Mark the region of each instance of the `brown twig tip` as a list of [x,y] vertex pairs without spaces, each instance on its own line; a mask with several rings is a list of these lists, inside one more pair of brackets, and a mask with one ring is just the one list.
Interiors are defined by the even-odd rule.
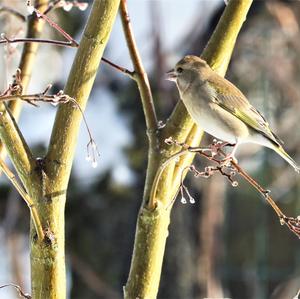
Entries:
[[134,71],[130,71],[127,69],[118,65],[103,57],[102,58],[101,60],[105,63],[117,70],[128,76],[132,79],[134,79],[134,75],[135,73]]
[[32,298],[30,294],[26,293],[23,292],[20,286],[17,285],[12,283],[8,283],[10,284],[5,284],[0,286],[0,289],[8,287],[12,287],[15,288],[18,293],[18,294],[21,298],[30,299]]

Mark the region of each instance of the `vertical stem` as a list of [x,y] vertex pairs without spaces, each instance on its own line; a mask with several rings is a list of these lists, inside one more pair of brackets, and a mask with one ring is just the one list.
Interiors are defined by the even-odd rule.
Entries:
[[145,203],[148,199],[151,187],[158,164],[159,160],[158,145],[158,126],[156,113],[154,105],[152,93],[148,77],[143,65],[138,49],[135,39],[132,26],[130,20],[129,14],[127,6],[127,0],[121,0],[120,7],[120,11],[121,19],[126,40],[130,55],[134,68],[133,78],[134,78],[138,86],[142,103],[145,119],[148,138],[149,142],[148,159],[148,163],[147,168],[143,200]]
[[[47,224],[45,231],[45,242],[41,243],[35,241],[34,235],[32,232],[31,249],[32,293],[33,299],[66,299],[64,232],[65,227],[64,220],[64,210],[66,198],[66,192],[69,180],[73,158],[82,116],[80,111],[71,103],[59,106],[53,129],[48,152],[39,170],[41,180],[40,184],[41,188],[36,192],[32,190],[38,202],[39,212],[43,222]],[[119,7],[119,0],[94,0],[90,15],[74,60],[70,74],[64,92],[75,99],[83,110],[84,110],[105,48]]]
[[[182,168],[189,165],[192,161],[193,155],[188,155],[180,161],[180,167],[171,166],[174,172],[167,167],[158,185],[157,198],[157,207],[153,210],[147,210],[142,206],[138,216],[133,255],[131,265],[129,276],[124,291],[125,299],[140,298],[154,299],[157,295],[166,240],[168,233],[168,228],[170,212],[171,208],[170,203],[179,186],[178,175]],[[221,74],[224,75],[234,47],[237,36],[245,19],[251,4],[253,0],[231,0],[227,6],[202,56]],[[180,142],[184,142],[189,139],[190,144],[200,141],[201,131],[194,124],[182,103],[179,103],[174,110],[166,126],[162,131],[161,136],[160,145],[164,144],[164,139],[171,136]],[[179,149],[173,146],[172,147],[161,149],[162,154],[159,159],[160,165]],[[173,181],[170,186],[170,175]],[[146,174],[151,176],[154,174]]]
[[[124,31],[129,51],[134,67],[134,77],[137,83],[140,93],[145,116],[146,124],[148,130],[155,131],[157,128],[157,119],[155,110],[153,100],[151,89],[147,74],[142,63],[142,62],[133,33],[133,29],[131,24],[127,6],[127,0],[121,0],[120,6],[121,18]],[[151,140],[151,135],[149,137]]]

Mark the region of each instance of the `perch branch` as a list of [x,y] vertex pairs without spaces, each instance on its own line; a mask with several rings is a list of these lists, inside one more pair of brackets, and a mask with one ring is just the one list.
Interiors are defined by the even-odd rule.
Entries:
[[[200,172],[193,166],[188,166],[181,170],[181,174],[187,170],[194,172],[195,176],[207,178],[216,172],[220,173],[228,179],[235,188],[238,184],[232,178],[232,170],[238,173],[253,187],[259,192],[273,209],[279,218],[281,224],[286,226],[296,235],[300,238],[300,217],[295,218],[286,216],[277,205],[270,195],[270,191],[264,189],[261,185],[239,166],[237,162],[233,160],[223,162],[225,161],[214,157],[218,154],[226,158],[226,154],[219,148],[216,154],[211,146],[207,148],[199,147],[191,147],[186,144],[178,142],[170,138],[165,142],[170,145],[176,144],[175,145],[183,147],[182,150],[172,156],[161,165],[155,177],[151,193],[150,200],[152,205],[156,204],[155,196],[157,192],[158,183],[164,170],[168,165],[170,163],[188,152],[195,153],[211,161],[215,162],[218,166],[216,167],[206,167],[205,172]],[[183,176],[182,174],[180,188],[184,188],[186,193],[189,193],[184,185],[183,187]],[[230,172],[226,171],[226,168],[229,168]],[[226,163],[230,163],[229,167]],[[172,202],[174,202],[173,198]]]

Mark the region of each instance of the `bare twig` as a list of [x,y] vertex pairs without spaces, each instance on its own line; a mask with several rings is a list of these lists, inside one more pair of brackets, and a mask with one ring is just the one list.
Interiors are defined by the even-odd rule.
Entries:
[[1,35],[0,44],[5,44],[10,43],[8,44],[19,43],[33,43],[52,44],[57,46],[72,47],[77,47],[77,46],[70,42],[55,40],[44,39],[32,38],[15,38],[11,39],[7,38],[3,33]]
[[89,136],[89,141],[87,145],[87,160],[92,162],[93,168],[97,167],[97,158],[100,154],[95,141],[93,137],[85,116],[83,111],[78,102],[73,98],[65,94],[63,90],[61,90],[57,93],[52,95],[47,94],[53,85],[49,84],[43,92],[32,94],[21,94],[22,90],[21,75],[21,70],[18,68],[15,77],[14,83],[9,85],[9,86],[0,96],[0,102],[2,102],[19,99],[37,107],[36,102],[42,102],[51,103],[56,106],[56,105],[64,103],[72,102],[75,107],[81,112],[83,119],[85,125]]
[[[47,39],[33,38],[8,38],[3,32],[1,35],[0,44],[24,43],[26,44],[35,43],[48,44],[65,47],[78,48],[78,44],[71,41],[63,41]],[[134,72],[127,69],[118,65],[103,57],[101,60],[115,69],[128,76],[132,79],[134,79]]]
[[184,168],[181,173],[182,174],[181,183],[179,189],[181,193],[183,203],[187,202],[184,196],[184,191],[188,196],[189,200],[193,203],[194,201],[193,197],[189,193],[187,187],[183,184],[184,172],[187,170],[193,172],[194,176],[207,178],[217,172],[226,177],[234,188],[238,186],[238,182],[232,179],[238,173],[256,189],[260,193],[273,209],[279,218],[281,224],[286,226],[296,235],[300,238],[300,217],[295,218],[286,216],[277,205],[270,195],[270,191],[265,189],[239,166],[237,162],[233,160],[226,160],[217,158],[218,154],[226,158],[226,154],[222,150],[222,146],[216,150],[215,145],[208,148],[196,147],[191,147],[183,143],[179,143],[171,138],[166,139],[166,144],[174,144],[183,147],[183,150],[173,155],[162,164],[156,174],[150,196],[150,201],[149,205],[156,207],[157,198],[155,198],[159,181],[164,170],[168,165],[171,162],[177,159],[188,152],[196,153],[205,158],[218,164],[215,166],[207,166],[203,172],[198,171],[193,165]]
[[[82,7],[85,2],[81,2],[73,1],[75,2],[64,1],[58,0],[60,1],[55,1],[50,4],[43,14],[42,12],[32,6],[29,0],[27,4],[31,9],[36,14],[37,18],[41,18],[45,21],[65,38],[67,39],[67,41],[63,41],[47,39],[33,38],[8,38],[5,33],[1,33],[0,44],[23,43],[37,43],[50,44],[60,46],[78,48],[79,45],[78,42],[56,23],[49,18],[46,14],[50,11],[57,6],[69,5],[78,7]],[[139,87],[141,86],[148,92],[144,92],[145,96],[147,96],[149,102],[153,104],[152,97],[149,85],[148,79],[143,68],[135,43],[131,27],[130,28],[130,38],[132,39],[133,47],[133,51],[136,63],[134,63],[136,71],[130,71],[125,68],[118,65],[103,57],[101,60],[115,69],[130,77],[138,82]],[[135,78],[135,72],[137,72],[140,78]],[[156,127],[156,123],[155,122],[155,126],[148,129],[152,129]],[[154,121],[156,122],[156,116]]]
[[114,63],[103,57],[102,58],[101,60],[112,67],[119,71],[128,76],[132,79],[134,79],[134,71],[129,71],[129,70]]
[[19,99],[23,101],[28,102],[36,106],[33,102],[42,102],[51,103],[54,105],[60,104],[61,103],[74,102],[75,100],[67,95],[62,92],[64,91],[59,91],[58,93],[53,95],[49,95],[42,93],[29,94],[19,95],[12,95],[14,94],[0,96],[0,102],[2,102]]
[[150,87],[148,77],[143,66],[139,52],[136,43],[128,12],[126,0],[121,0],[120,7],[121,17],[123,28],[132,62],[134,67],[134,73],[133,75],[137,83],[141,96],[148,134],[150,142],[154,141],[152,135],[156,132],[157,128],[157,119],[153,101],[152,93]]
[[20,20],[24,22],[26,21],[26,17],[21,13],[15,9],[14,8],[3,5],[1,5],[0,8],[0,13],[2,12],[6,12],[11,14],[15,16],[20,19]]
[[44,234],[41,222],[36,208],[33,201],[23,188],[20,185],[15,176],[10,170],[6,164],[1,158],[0,160],[0,167],[7,177],[8,178],[19,193],[26,203],[30,210],[33,221],[37,234],[39,240],[43,240],[44,238]]
[[56,23],[50,19],[50,18],[40,11],[32,6],[31,8],[35,13],[37,17],[42,19],[44,20],[52,27],[64,37],[74,45],[78,47],[79,44],[65,31]]
[[18,294],[21,298],[30,299],[32,298],[31,295],[28,294],[23,292],[20,286],[17,285],[12,283],[8,283],[10,284],[5,284],[0,286],[0,289],[7,287],[12,287],[16,289],[18,293]]

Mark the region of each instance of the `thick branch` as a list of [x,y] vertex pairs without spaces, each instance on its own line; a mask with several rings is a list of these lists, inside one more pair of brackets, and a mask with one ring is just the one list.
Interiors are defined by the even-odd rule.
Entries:
[[[155,203],[149,206],[150,211],[142,206],[138,218],[135,239],[134,249],[128,281],[124,289],[125,298],[147,298],[151,299],[156,298],[159,283],[166,239],[167,236],[171,202],[179,187],[181,176],[177,175],[192,162],[193,155],[189,153],[187,158],[184,154],[178,163],[174,167],[174,162],[163,171],[161,178],[156,186]],[[237,36],[249,10],[252,0],[231,0],[227,6],[212,37],[205,50],[203,56],[220,74],[224,75],[225,71],[233,50]],[[202,131],[195,126],[182,103],[179,102],[162,132],[160,144],[163,149],[160,161],[160,165],[179,150],[178,146],[169,147],[164,144],[164,140],[171,136],[180,142],[184,142],[189,141],[189,145],[195,144],[199,144],[201,137]],[[148,187],[147,195],[149,198],[150,194],[149,186]],[[154,177],[153,173],[146,175]],[[155,172],[162,170],[159,167]]]
[[57,113],[47,154],[40,164],[39,170],[42,180],[41,184],[42,194],[39,199],[39,211],[42,219],[45,219],[48,224],[46,232],[47,246],[31,241],[31,264],[32,286],[32,297],[36,299],[66,299],[65,263],[64,252],[64,210],[68,183],[77,139],[82,118],[82,111],[85,107],[106,45],[119,7],[119,0],[95,0],[79,46],[64,90],[65,94],[76,100],[79,105],[74,105],[74,101],[59,106]]

